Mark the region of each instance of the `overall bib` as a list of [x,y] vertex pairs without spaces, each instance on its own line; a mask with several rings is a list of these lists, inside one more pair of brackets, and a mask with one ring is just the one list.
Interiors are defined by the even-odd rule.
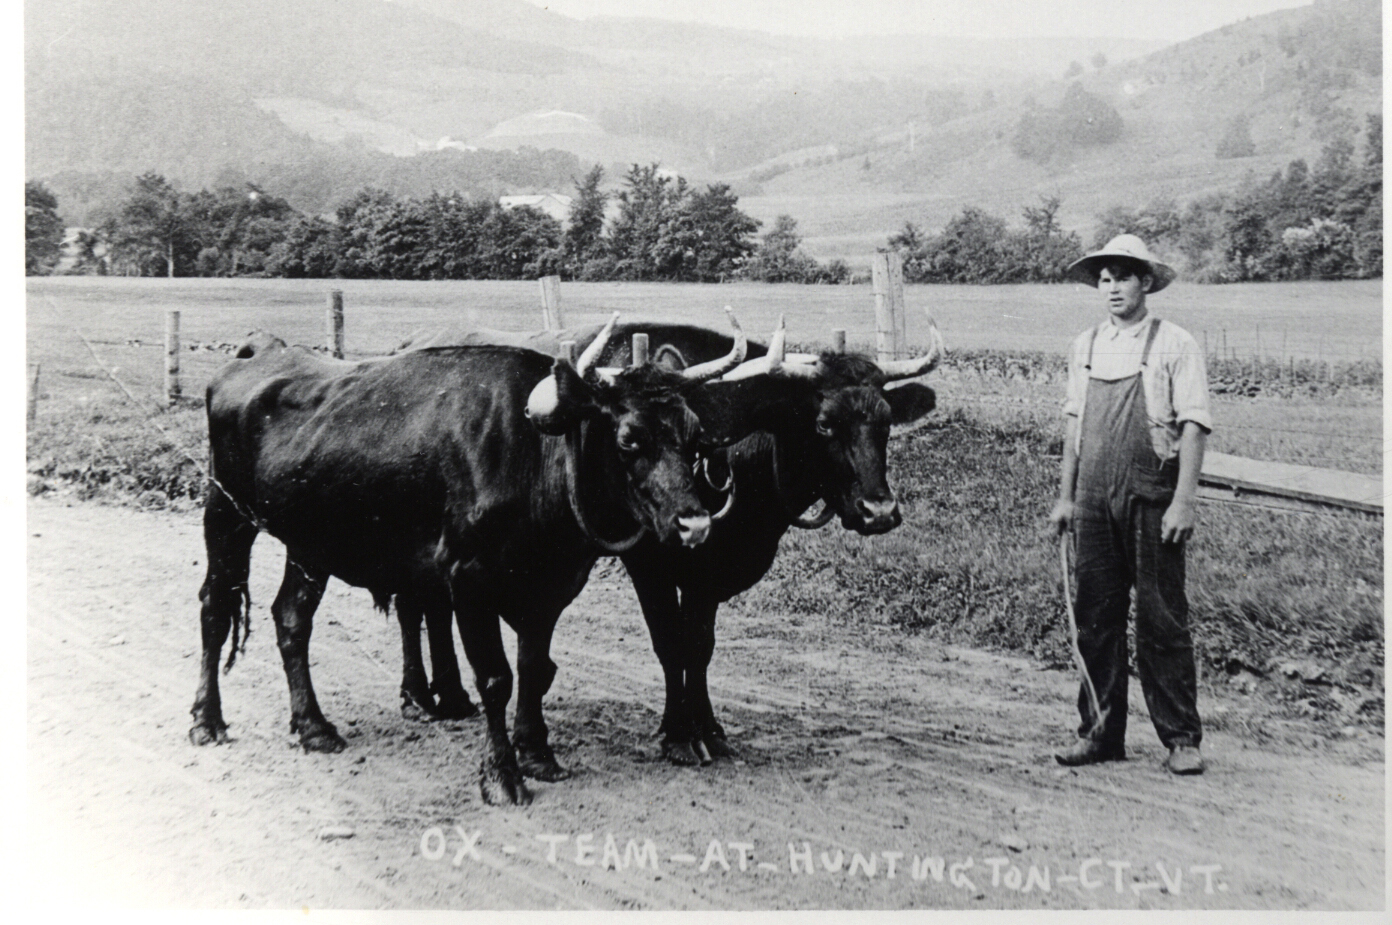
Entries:
[[[1103,717],[1097,722],[1084,688],[1079,692],[1080,734],[1110,749],[1122,749],[1126,732],[1128,671],[1127,624],[1132,591],[1134,587],[1136,665],[1149,713],[1160,739],[1167,748],[1200,744],[1201,727],[1196,705],[1196,677],[1184,584],[1184,544],[1161,542],[1161,520],[1174,495],[1178,477],[1178,460],[1160,461],[1152,445],[1142,378],[1141,373],[1115,381],[1088,379],[1081,427],[1074,521],[1079,647],[1096,690]],[[1160,322],[1152,319],[1140,363],[1144,372]],[[1090,372],[1093,345],[1090,341],[1086,369]]]

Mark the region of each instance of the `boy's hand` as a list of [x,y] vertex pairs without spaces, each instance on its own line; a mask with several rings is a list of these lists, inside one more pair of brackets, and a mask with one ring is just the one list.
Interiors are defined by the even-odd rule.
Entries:
[[1193,533],[1196,517],[1194,506],[1191,500],[1177,495],[1167,509],[1162,518],[1162,529],[1161,536],[1162,542],[1173,543],[1182,543],[1187,541]]
[[1061,534],[1071,530],[1075,506],[1073,501],[1059,499],[1049,516],[1050,523],[1054,526],[1056,533]]

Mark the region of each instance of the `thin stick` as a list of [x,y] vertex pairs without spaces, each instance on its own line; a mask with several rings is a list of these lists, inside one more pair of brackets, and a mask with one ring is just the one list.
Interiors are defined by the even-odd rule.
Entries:
[[1070,627],[1072,652],[1076,664],[1081,674],[1090,705],[1094,713],[1094,719],[1091,736],[1095,737],[1100,730],[1103,722],[1103,716],[1098,697],[1079,646],[1079,634],[1073,605],[1069,578],[1071,571],[1071,565],[1069,560],[1070,538],[1069,533],[1061,533],[1060,538],[1060,560],[1063,579],[1064,597]]

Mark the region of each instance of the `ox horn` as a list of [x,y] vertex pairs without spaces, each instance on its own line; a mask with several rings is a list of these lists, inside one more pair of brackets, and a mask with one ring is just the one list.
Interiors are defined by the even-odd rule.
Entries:
[[936,368],[946,350],[943,338],[936,326],[930,313],[926,313],[930,329],[931,346],[927,354],[919,358],[904,360],[892,360],[880,361],[878,365],[888,381],[912,378],[923,375]]
[[[524,413],[543,433],[551,433],[557,425],[555,418],[559,403],[558,387],[554,372],[538,382],[529,395]],[[583,377],[602,352],[611,336],[620,313],[615,312],[609,321],[576,361],[576,371]]]
[[583,378],[601,355],[612,335],[619,316],[619,312],[614,312],[608,322],[581,354],[576,363],[576,370]]
[[734,344],[731,352],[722,358],[694,365],[683,370],[682,374],[685,379],[698,382],[707,381],[721,376],[740,366],[744,361],[747,354],[747,338],[735,316],[730,306],[725,306],[724,310],[734,331]]
[[743,363],[724,376],[725,381],[731,381],[753,377],[759,375],[812,377],[816,375],[816,356],[801,354],[787,355],[785,350],[786,340],[786,323],[785,316],[780,314],[778,325],[774,332],[766,355]]

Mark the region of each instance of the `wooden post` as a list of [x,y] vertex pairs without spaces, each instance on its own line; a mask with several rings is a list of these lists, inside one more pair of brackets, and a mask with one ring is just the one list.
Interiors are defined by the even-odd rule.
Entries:
[[166,311],[165,336],[165,367],[164,386],[166,407],[172,407],[178,403],[181,393],[179,362],[180,344],[180,312],[176,310]]
[[27,411],[27,421],[31,423],[36,420],[37,402],[39,391],[40,364],[36,363],[31,365]]
[[875,296],[878,359],[882,361],[902,357],[906,346],[905,323],[903,305],[903,288],[902,259],[898,253],[876,253],[872,265],[873,284]]
[[639,332],[632,335],[632,360],[631,365],[636,366],[644,365],[648,362],[649,346],[649,336],[647,333]]
[[542,300],[543,322],[545,330],[560,330],[564,325],[560,301],[560,278],[557,274],[539,278]]
[[326,314],[326,330],[327,346],[333,357],[340,359],[344,357],[344,315],[342,290],[333,290],[328,294]]
[[846,349],[846,330],[841,328],[832,328],[832,350],[837,353],[844,353]]

